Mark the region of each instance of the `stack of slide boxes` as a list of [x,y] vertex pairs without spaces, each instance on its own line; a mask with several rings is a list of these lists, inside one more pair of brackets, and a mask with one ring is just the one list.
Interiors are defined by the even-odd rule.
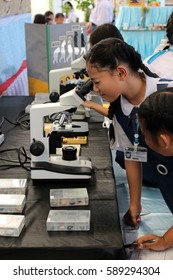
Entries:
[[26,196],[25,195],[27,183],[27,179],[0,179],[0,236],[9,236],[18,237],[20,234],[23,228],[25,223],[25,219],[24,215],[18,215],[21,214],[24,208],[26,200]]
[[[47,230],[50,231],[86,231],[90,230],[90,210],[50,210],[49,213],[47,220]],[[50,192],[50,203],[51,207],[74,206],[88,205],[88,196],[87,189],[85,188],[69,188],[65,189],[51,189]]]

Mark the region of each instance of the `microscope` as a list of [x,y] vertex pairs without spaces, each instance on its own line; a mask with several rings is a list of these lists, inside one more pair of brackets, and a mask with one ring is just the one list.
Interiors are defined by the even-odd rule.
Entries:
[[[91,161],[89,158],[77,156],[75,146],[67,146],[62,148],[62,155],[56,154],[56,149],[62,147],[62,137],[69,137],[84,136],[88,135],[88,123],[84,122],[73,122],[71,117],[77,107],[81,105],[84,100],[86,100],[84,96],[89,93],[92,87],[92,81],[88,79],[81,87],[77,87],[70,91],[60,96],[57,103],[57,93],[52,93],[50,98],[53,102],[33,105],[30,110],[30,137],[31,143],[30,147],[31,157],[31,178],[34,180],[63,180],[70,179],[79,180],[91,179],[92,167]],[[47,120],[52,120],[50,133],[46,134],[44,130],[44,125]]]
[[[70,89],[74,88],[77,85],[75,84],[70,84],[65,86],[61,85],[61,83],[62,77],[66,77],[71,74],[75,74],[79,76],[79,77],[83,76],[87,76],[86,67],[86,62],[84,57],[82,55],[81,57],[71,62],[71,67],[68,67],[59,69],[51,70],[49,73],[49,92],[59,92],[60,94],[64,93],[64,88],[67,88],[66,92],[67,90],[68,92],[68,87],[70,87]],[[79,106],[76,111],[72,116],[73,120],[83,120],[90,117],[90,109],[82,106]],[[80,84],[80,79],[78,79],[78,80]],[[63,93],[62,91],[63,88]]]

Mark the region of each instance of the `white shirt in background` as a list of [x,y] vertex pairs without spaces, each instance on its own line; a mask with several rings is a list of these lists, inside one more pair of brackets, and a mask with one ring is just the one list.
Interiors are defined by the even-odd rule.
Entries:
[[164,78],[171,79],[173,80],[173,46],[170,46],[169,49],[168,49],[164,51],[160,51],[147,58],[148,59],[144,60],[144,64],[154,73],[155,73],[160,77]]
[[93,23],[98,26],[99,25],[106,23],[111,23],[113,20],[114,10],[112,2],[109,0],[97,0],[97,2],[90,15],[89,21]]
[[78,18],[79,19],[77,14],[73,8],[69,13],[68,16],[67,20],[66,18],[66,23],[70,23],[75,22],[73,23],[78,22]]

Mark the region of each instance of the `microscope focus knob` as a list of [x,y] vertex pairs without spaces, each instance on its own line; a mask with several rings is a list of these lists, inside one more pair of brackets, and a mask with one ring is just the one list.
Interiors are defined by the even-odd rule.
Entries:
[[30,151],[32,155],[37,156],[39,156],[43,154],[44,150],[44,144],[40,141],[33,141],[33,142],[30,147]]
[[59,101],[59,98],[60,96],[58,92],[51,92],[49,96],[49,98],[51,102],[55,102]]

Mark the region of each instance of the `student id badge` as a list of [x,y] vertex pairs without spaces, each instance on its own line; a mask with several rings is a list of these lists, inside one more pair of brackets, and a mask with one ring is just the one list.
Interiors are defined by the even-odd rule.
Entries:
[[137,147],[137,149],[134,149],[134,147],[127,147],[129,148],[125,148],[124,155],[125,160],[137,161],[142,162],[147,162],[147,148],[143,147]]

